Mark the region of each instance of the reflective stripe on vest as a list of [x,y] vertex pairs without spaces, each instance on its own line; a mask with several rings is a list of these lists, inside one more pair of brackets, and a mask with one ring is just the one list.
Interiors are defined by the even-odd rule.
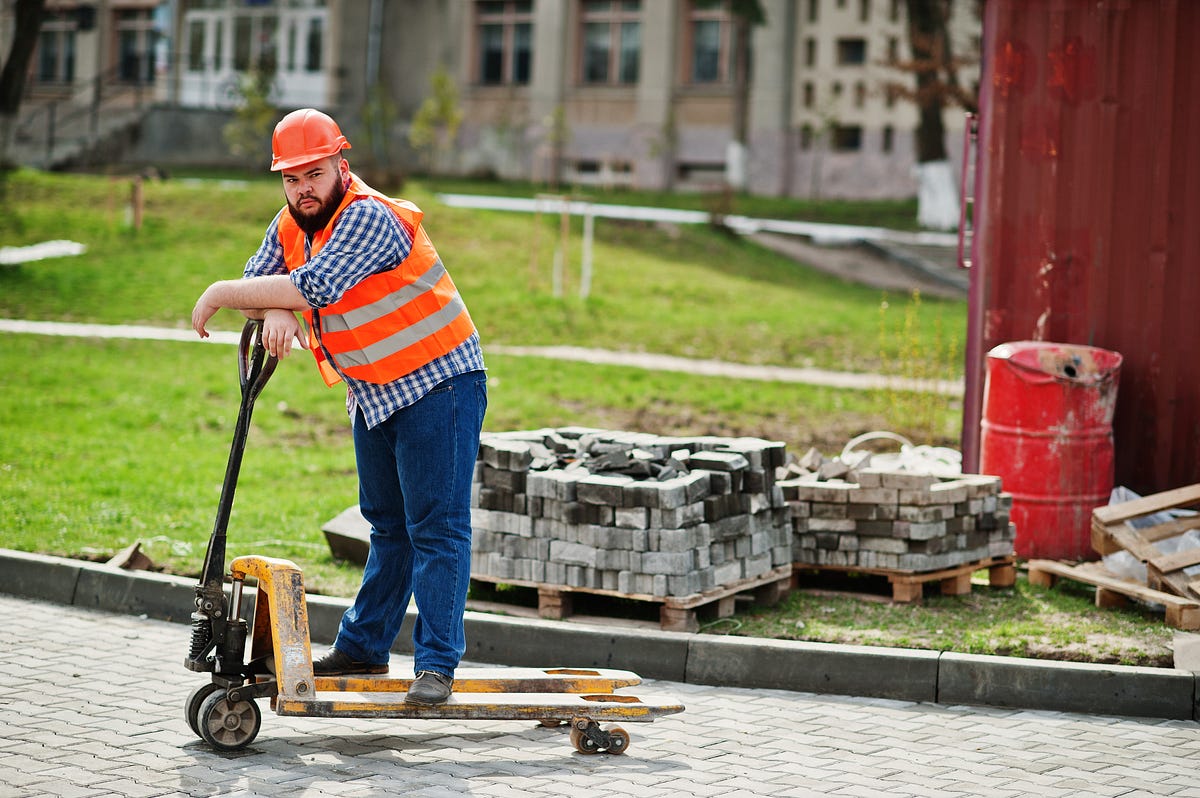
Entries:
[[[409,256],[392,269],[369,276],[345,292],[340,299],[316,313],[305,313],[310,326],[310,343],[325,381],[331,386],[342,379],[325,358],[326,352],[344,375],[374,383],[389,383],[452,351],[476,332],[473,322],[453,282],[420,223],[423,214],[415,205],[380,194],[352,176],[351,185],[329,224],[312,236],[310,257],[315,257],[330,237],[338,219],[349,203],[369,196],[384,202],[411,232],[413,241]],[[279,234],[289,272],[304,264],[304,235],[285,208],[279,219]]]

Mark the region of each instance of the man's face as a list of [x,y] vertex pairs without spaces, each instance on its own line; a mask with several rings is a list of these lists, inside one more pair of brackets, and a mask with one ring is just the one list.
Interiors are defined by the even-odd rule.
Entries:
[[283,185],[289,209],[298,226],[307,233],[312,234],[324,228],[335,212],[345,193],[345,180],[348,164],[339,154],[281,172]]

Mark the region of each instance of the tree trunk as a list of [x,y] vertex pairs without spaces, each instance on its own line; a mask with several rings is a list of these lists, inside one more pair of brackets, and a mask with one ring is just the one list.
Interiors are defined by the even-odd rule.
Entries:
[[45,14],[45,0],[16,0],[14,11],[15,28],[11,47],[0,74],[0,169],[8,164],[10,147],[29,66]]
[[947,154],[943,119],[944,89],[940,80],[940,70],[947,66],[949,0],[907,0],[909,36],[916,77],[919,121],[916,133],[916,156],[919,185],[918,196],[918,222],[925,227],[948,230],[957,227],[959,214],[957,191]]
[[734,62],[732,66],[733,88],[733,118],[732,139],[726,148],[726,187],[734,191],[744,191],[747,187],[751,50],[752,27],[766,23],[766,16],[759,0],[732,0],[730,7],[731,20],[733,27],[733,50]]
[[726,151],[726,182],[729,188],[735,191],[745,191],[747,184],[747,161],[749,118],[749,54],[751,34],[751,21],[743,16],[737,15],[733,16],[734,39],[733,136]]

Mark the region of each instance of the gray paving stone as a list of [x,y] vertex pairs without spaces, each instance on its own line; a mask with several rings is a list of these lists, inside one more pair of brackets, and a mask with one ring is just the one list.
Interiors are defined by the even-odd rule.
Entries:
[[[200,677],[179,664],[189,634],[186,625],[0,596],[0,641],[0,796],[102,795],[126,798],[161,795],[353,796],[378,794],[508,796],[584,795],[755,798],[816,795],[969,796],[976,798],[1088,795],[1198,796],[1194,764],[1200,754],[1200,726],[1193,721],[1140,719],[781,691],[648,680],[636,693],[677,695],[688,711],[648,724],[625,724],[634,742],[624,757],[582,756],[572,750],[562,729],[546,729],[531,723],[409,722],[276,717],[264,706],[263,730],[247,752],[220,756],[193,736],[182,719],[182,701]],[[586,653],[596,632],[581,629],[577,645],[561,652],[560,665]],[[21,684],[16,700],[9,685]],[[100,685],[88,675],[105,674]]]

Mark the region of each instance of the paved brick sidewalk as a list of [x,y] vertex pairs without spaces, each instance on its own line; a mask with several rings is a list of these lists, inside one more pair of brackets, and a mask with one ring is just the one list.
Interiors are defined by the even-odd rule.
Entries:
[[403,795],[415,798],[590,795],[635,798],[705,796],[740,798],[772,796],[1200,796],[1195,763],[1200,751],[1200,725],[1189,721],[1160,721],[962,707],[651,682],[638,692],[680,696],[688,711],[647,724],[627,724],[633,743],[625,756],[582,756],[573,750],[564,731],[525,722],[420,722],[280,718],[264,707],[263,729],[250,748],[232,755],[216,754],[192,734],[183,719],[183,699],[204,677],[182,668],[190,630],[183,625],[0,596],[0,796],[148,796],[189,795],[340,796]]

